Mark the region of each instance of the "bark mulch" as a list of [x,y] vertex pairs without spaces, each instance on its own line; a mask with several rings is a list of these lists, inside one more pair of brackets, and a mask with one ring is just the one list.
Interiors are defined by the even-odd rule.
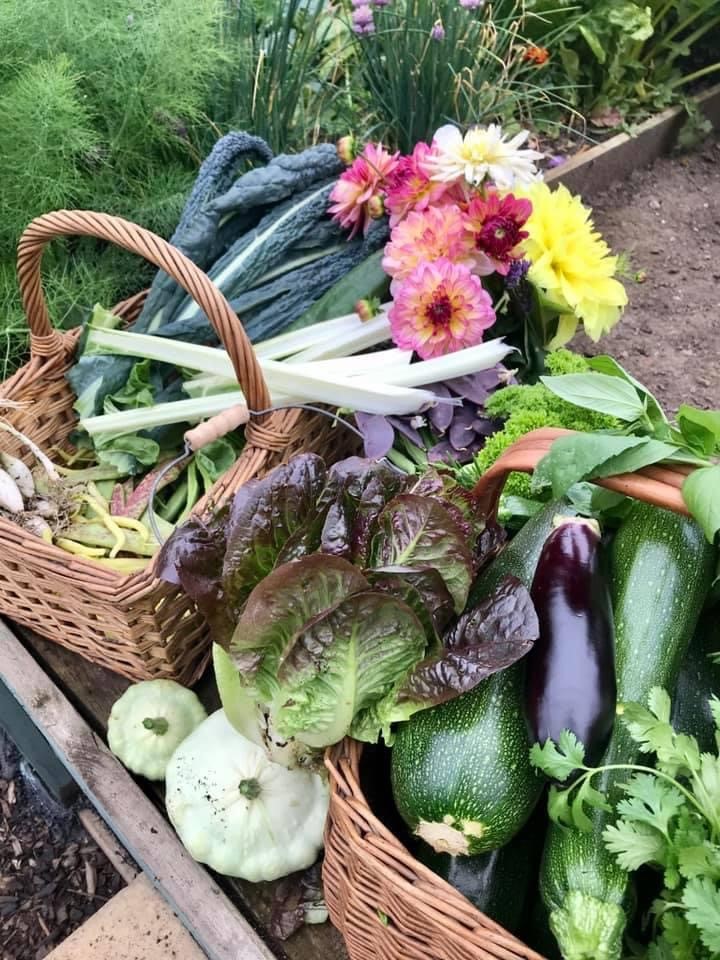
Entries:
[[123,882],[110,863],[79,822],[76,811],[55,803],[22,760],[12,744],[0,730],[0,960],[40,960],[95,912],[123,886]]

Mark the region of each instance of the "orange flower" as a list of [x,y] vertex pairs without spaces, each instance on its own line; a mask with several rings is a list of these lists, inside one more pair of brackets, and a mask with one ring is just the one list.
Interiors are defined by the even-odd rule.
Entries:
[[546,48],[533,45],[530,45],[525,52],[523,58],[526,61],[534,63],[535,65],[540,66],[546,63],[550,57],[550,51]]

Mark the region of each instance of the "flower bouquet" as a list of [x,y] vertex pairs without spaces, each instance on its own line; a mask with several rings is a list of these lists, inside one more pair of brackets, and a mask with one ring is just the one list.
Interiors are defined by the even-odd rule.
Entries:
[[[337,150],[347,166],[331,194],[331,213],[351,237],[368,230],[373,220],[389,218],[390,235],[381,264],[389,279],[388,315],[394,344],[422,359],[433,359],[480,343],[489,329],[492,337],[503,336],[514,349],[513,368],[523,380],[533,382],[544,370],[545,353],[570,341],[579,325],[596,341],[616,324],[628,299],[623,286],[615,277],[619,263],[593,225],[588,208],[562,185],[551,190],[536,167],[543,154],[526,147],[527,130],[508,138],[497,124],[462,131],[452,124],[439,128],[430,144],[418,142],[409,156],[390,152],[381,144],[370,143],[361,148],[351,136],[341,139]],[[484,403],[492,391],[513,379],[513,372],[499,366],[493,370],[431,385],[434,391],[452,402],[434,407],[428,417],[385,418],[357,413],[357,423],[365,435],[367,455],[378,456],[390,452],[397,433],[405,440],[392,452],[400,466],[411,467],[406,455],[425,457],[468,463],[497,425],[484,411]],[[379,308],[379,302],[360,302],[357,312],[369,318]]]

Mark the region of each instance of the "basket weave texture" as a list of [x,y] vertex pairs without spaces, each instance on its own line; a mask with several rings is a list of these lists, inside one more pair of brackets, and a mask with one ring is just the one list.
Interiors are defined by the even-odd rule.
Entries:
[[[363,745],[348,738],[326,752],[325,764],[330,774],[330,806],[325,835],[324,887],[331,920],[343,935],[351,960],[544,960],[541,956],[472,906],[468,900],[410,855],[398,839],[373,815],[360,785],[360,763]],[[571,431],[544,429],[526,435],[511,446],[479,480],[474,491],[486,516],[494,517],[507,475],[513,471],[531,472],[556,438]],[[688,471],[682,468],[649,467],[637,472],[594,481],[601,485],[674,512],[688,514],[680,491]]]
[[[128,577],[50,545],[6,519],[0,517],[0,613],[99,664],[134,680],[168,678],[189,684],[203,671],[210,653],[206,625],[191,601],[154,575],[154,561],[144,570]],[[0,410],[4,418],[46,450],[66,446],[77,419],[73,410],[74,396],[64,375],[74,362],[79,332],[62,333],[52,328],[41,284],[40,265],[45,245],[58,236],[87,236],[109,241],[141,256],[174,278],[205,312],[229,355],[250,410],[265,410],[270,404],[269,394],[253,350],[236,315],[208,277],[185,256],[156,235],[120,218],[85,211],[59,211],[34,219],[22,236],[18,251],[18,280],[31,335],[29,362],[0,386],[0,398],[23,402],[22,409]],[[330,419],[296,410],[284,410],[251,421],[246,428],[246,444],[234,466],[217,482],[206,501],[199,503],[193,512],[200,513],[209,501],[221,504],[249,480],[262,476],[298,452],[310,451],[334,460],[346,454],[347,432],[334,430]],[[144,301],[143,292],[118,305],[115,310],[127,323],[136,317]],[[26,450],[5,434],[0,436],[2,449],[32,461]]]

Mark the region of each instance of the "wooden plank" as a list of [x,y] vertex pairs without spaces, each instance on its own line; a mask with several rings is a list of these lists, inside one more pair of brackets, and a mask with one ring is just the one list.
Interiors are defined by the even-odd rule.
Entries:
[[[30,650],[96,732],[104,735],[112,702],[129,686],[129,681],[81,658],[76,654],[20,626],[14,626]],[[278,955],[293,960],[348,960],[342,937],[338,931],[328,924],[305,926],[281,945],[268,936],[267,940]],[[275,883],[251,883],[230,878],[217,878],[219,884],[261,931],[269,926]],[[210,668],[194,688],[209,711],[217,708],[219,700]],[[163,797],[160,788],[155,786],[158,801]]]
[[182,847],[173,830],[128,773],[94,733],[8,628],[0,621],[0,659],[3,680],[104,819],[117,834],[122,843],[159,890],[211,960],[274,960],[272,952],[201,866],[193,861]]
[[70,805],[78,795],[78,787],[46,740],[29,718],[6,685],[0,679],[0,732],[4,731],[36,773],[52,797],[61,804]]
[[[687,115],[684,107],[673,107],[639,125],[631,135],[623,133],[578,154],[559,167],[546,173],[544,179],[549,183],[562,183],[570,190],[583,196],[600,192],[613,183],[627,178],[633,171],[649,165],[661,156],[670,152],[674,147]],[[720,85],[716,85],[695,98],[699,110],[716,128],[720,128]]]
[[78,812],[78,818],[85,829],[105,855],[125,883],[129,885],[139,873],[126,851],[100,817],[93,810],[85,809]]

